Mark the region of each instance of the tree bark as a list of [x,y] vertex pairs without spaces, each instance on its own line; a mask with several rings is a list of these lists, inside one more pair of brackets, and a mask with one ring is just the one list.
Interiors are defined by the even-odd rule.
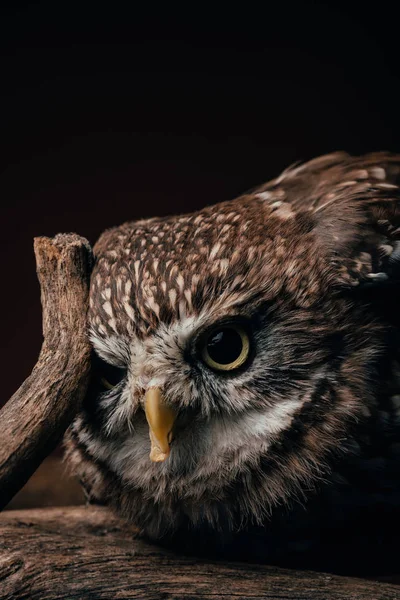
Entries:
[[73,234],[59,234],[53,239],[43,237],[35,239],[34,245],[43,311],[43,333],[44,339],[39,359],[31,374],[0,412],[1,433],[0,456],[0,511],[26,482],[43,460],[55,447],[78,410],[86,392],[90,366],[90,347],[87,334],[86,317],[88,302],[89,279],[92,257],[90,245],[85,239]]
[[199,560],[194,557],[181,556],[137,539],[135,529],[111,514],[107,509],[99,507],[76,507],[3,512],[0,517],[0,600],[59,600],[84,599],[88,600],[133,599],[217,599],[316,600],[392,600],[400,598],[400,587],[388,584],[306,571],[295,571],[260,565]]

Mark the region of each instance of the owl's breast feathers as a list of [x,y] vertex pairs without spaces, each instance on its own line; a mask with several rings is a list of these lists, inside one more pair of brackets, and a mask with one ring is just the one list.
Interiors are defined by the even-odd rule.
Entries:
[[[335,538],[335,527],[352,528],[361,538],[364,527],[371,526],[371,540],[380,536],[391,547],[395,536],[383,515],[377,528],[372,527],[371,506],[381,507],[400,523],[400,380],[399,357],[400,242],[400,156],[379,153],[357,158],[338,152],[286,170],[278,178],[238,198],[187,215],[150,219],[123,225],[105,232],[95,246],[96,261],[91,286],[89,319],[92,335],[104,351],[103,358],[118,354],[140,361],[140,350],[131,358],[131,344],[141,348],[173,327],[189,332],[192,322],[201,323],[233,313],[249,317],[258,311],[269,334],[263,344],[266,360],[263,373],[255,359],[257,385],[264,385],[268,402],[279,405],[285,393],[307,396],[299,411],[287,418],[288,430],[280,422],[279,434],[258,459],[255,444],[248,462],[237,463],[229,482],[229,457],[219,472],[191,477],[192,486],[201,485],[191,500],[184,468],[161,487],[153,473],[135,473],[135,464],[121,465],[114,456],[122,456],[116,431],[107,437],[98,401],[88,402],[67,436],[68,457],[94,501],[109,503],[154,537],[203,526],[226,534],[251,522],[243,516],[254,511],[258,524],[273,537],[260,544],[267,557],[291,552],[290,543],[296,544],[296,527],[315,544],[315,534],[322,544]],[[277,507],[284,502],[292,506],[288,520]],[[143,422],[132,422],[131,436],[139,435]],[[138,464],[149,454],[137,447],[135,453]],[[171,360],[181,364],[171,350]],[[107,410],[115,410],[110,398]]]

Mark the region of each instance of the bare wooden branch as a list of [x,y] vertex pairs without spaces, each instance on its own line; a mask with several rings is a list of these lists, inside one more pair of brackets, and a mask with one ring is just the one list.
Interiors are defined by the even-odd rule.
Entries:
[[206,561],[174,554],[135,538],[135,529],[113,516],[107,509],[98,507],[76,507],[21,511],[5,511],[0,516],[0,599],[58,600],[73,599],[97,600],[114,598],[123,599],[219,599],[314,600],[392,600],[400,598],[400,586],[306,571],[295,571],[260,565]]
[[61,234],[52,239],[43,237],[35,239],[34,244],[43,311],[43,331],[44,339],[39,359],[31,374],[0,412],[1,435],[0,452],[0,510],[4,507],[26,482],[42,461],[56,446],[80,406],[86,391],[90,366],[90,347],[87,336],[86,320],[89,278],[92,255],[90,245],[85,239],[73,234]]

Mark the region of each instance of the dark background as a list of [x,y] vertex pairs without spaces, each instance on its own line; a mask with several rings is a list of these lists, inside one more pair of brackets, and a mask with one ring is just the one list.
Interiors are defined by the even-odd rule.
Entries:
[[108,8],[82,3],[13,3],[0,9],[1,79],[1,161],[0,184],[1,218],[1,329],[2,401],[6,400],[30,372],[41,346],[41,312],[32,246],[33,237],[75,230],[93,242],[105,228],[141,217],[188,211],[234,196],[274,176],[291,163],[341,148],[355,154],[381,149],[400,151],[400,122],[398,114],[400,86],[397,41],[397,15],[387,2],[341,8],[338,4],[311,4],[264,3],[264,12],[244,8],[245,3],[207,12],[201,4],[187,4],[187,10],[173,13],[152,3],[147,10],[108,3]]

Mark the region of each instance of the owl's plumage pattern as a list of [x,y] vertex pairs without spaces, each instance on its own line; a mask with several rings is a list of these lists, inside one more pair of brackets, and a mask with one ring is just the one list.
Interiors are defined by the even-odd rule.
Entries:
[[[232,548],[271,560],[295,554],[319,553],[321,547],[333,541],[338,526],[357,522],[359,538],[375,502],[398,520],[400,497],[400,383],[399,348],[400,230],[400,157],[381,153],[355,158],[338,152],[286,170],[280,177],[236,199],[187,215],[128,223],[105,232],[95,247],[96,263],[92,277],[89,318],[94,349],[107,362],[126,369],[126,375],[113,390],[100,393],[95,380],[82,412],[68,432],[66,453],[93,501],[108,503],[139,526],[147,536],[157,539],[196,539],[210,551],[216,545]],[[246,320],[250,325],[255,353],[248,367],[228,376],[214,373],[198,360],[196,345],[204,329],[227,318]],[[143,409],[144,391],[154,384],[162,389],[166,400],[179,412],[170,457],[163,463],[149,462],[149,432]],[[388,544],[383,521],[369,538],[371,548],[380,534]]]

